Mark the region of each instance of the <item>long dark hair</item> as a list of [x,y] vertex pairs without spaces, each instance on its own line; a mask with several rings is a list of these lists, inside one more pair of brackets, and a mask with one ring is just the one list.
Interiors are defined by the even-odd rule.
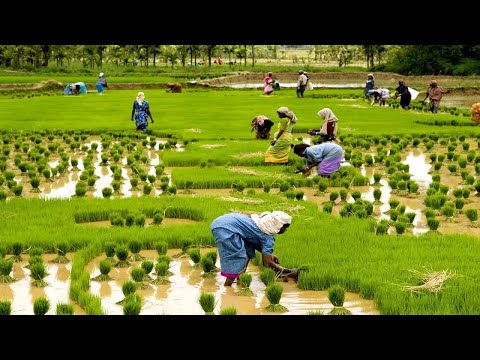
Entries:
[[304,156],[304,153],[305,151],[310,145],[303,143],[298,144],[294,145],[293,149],[295,154],[302,157]]

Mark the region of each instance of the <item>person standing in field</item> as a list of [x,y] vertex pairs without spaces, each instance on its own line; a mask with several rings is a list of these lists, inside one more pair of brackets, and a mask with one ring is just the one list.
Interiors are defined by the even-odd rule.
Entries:
[[245,272],[250,259],[256,258],[255,250],[261,253],[263,265],[296,280],[298,279],[298,269],[288,269],[281,266],[277,256],[273,255],[275,239],[275,235],[284,233],[288,228],[292,221],[292,217],[283,211],[267,212],[259,214],[228,213],[215,218],[211,224],[210,229],[215,240],[219,254],[221,275],[227,278],[223,286],[229,286]]
[[271,142],[271,146],[266,150],[265,163],[287,163],[293,137],[292,133],[294,125],[298,120],[294,113],[287,107],[280,107],[277,111],[278,117],[281,119],[278,125],[278,129],[274,136],[274,138]]
[[107,80],[106,79],[103,72],[100,72],[99,76],[97,80],[96,85],[97,91],[99,95],[103,95],[104,91],[104,88],[108,88]]
[[367,79],[364,91],[364,95],[367,100],[370,101],[372,96],[375,85],[375,81],[374,77],[372,73],[370,73],[367,75]]
[[395,89],[395,97],[396,99],[399,95],[400,97],[400,105],[403,109],[408,110],[409,110],[409,106],[411,101],[411,94],[408,88],[408,87],[403,80],[399,80],[398,84],[400,85]]
[[265,77],[264,79],[264,83],[263,88],[264,86],[264,90],[263,94],[265,95],[269,95],[274,92],[273,85],[273,76],[272,72],[268,72]]
[[341,162],[344,158],[344,152],[342,147],[335,143],[327,143],[329,142],[311,146],[305,143],[297,144],[293,147],[295,154],[301,157],[304,157],[306,161],[306,165],[302,171],[305,177],[313,167],[318,166],[318,175],[328,178],[333,173],[339,170]]
[[131,121],[135,120],[136,126],[136,130],[146,133],[148,129],[148,117],[150,117],[152,123],[154,123],[154,120],[152,116],[150,111],[149,102],[145,100],[145,96],[143,92],[138,92],[136,99],[133,104],[131,116]]
[[449,92],[449,90],[439,87],[436,80],[432,80],[428,86],[426,96],[422,102],[423,104],[428,99],[426,98],[430,98],[430,111],[433,113],[438,113],[439,108],[441,99],[442,99],[443,95]]
[[299,77],[297,81],[297,86],[296,93],[298,98],[302,97],[303,99],[304,95],[304,92],[307,86],[307,80],[308,80],[303,70],[300,70],[299,73]]

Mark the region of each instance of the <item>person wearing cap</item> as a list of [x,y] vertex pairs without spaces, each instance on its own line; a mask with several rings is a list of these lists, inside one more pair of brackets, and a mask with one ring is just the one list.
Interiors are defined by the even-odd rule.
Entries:
[[318,166],[318,175],[329,178],[331,174],[339,170],[341,162],[344,158],[344,150],[340,145],[331,142],[327,142],[311,146],[304,143],[294,145],[293,149],[295,154],[305,158],[306,164],[304,168],[301,171],[306,177],[314,166]]
[[299,73],[299,77],[297,83],[297,87],[296,91],[297,97],[304,97],[304,92],[306,88],[308,79],[303,70],[300,70]]
[[106,79],[103,72],[100,72],[99,76],[97,80],[96,85],[97,91],[99,95],[103,95],[104,91],[104,88],[108,88],[107,80]]
[[367,79],[364,91],[365,98],[369,101],[371,100],[371,97],[373,94],[374,89],[375,85],[375,81],[374,77],[372,73],[370,73],[367,75]]
[[229,286],[246,271],[249,260],[256,257],[255,251],[261,252],[263,265],[281,273],[283,275],[298,280],[298,269],[288,269],[280,265],[279,261],[277,256],[273,255],[275,239],[275,235],[284,233],[288,228],[292,221],[292,217],[283,211],[268,211],[258,214],[255,213],[250,215],[235,212],[224,214],[213,220],[210,227],[211,232],[215,240],[219,254],[221,275],[226,277],[224,285]]
[[426,97],[425,98],[422,102],[423,104],[428,99],[426,98],[430,98],[430,111],[433,113],[438,113],[440,102],[444,94],[449,92],[449,90],[439,87],[436,80],[432,80],[429,85],[427,89]]

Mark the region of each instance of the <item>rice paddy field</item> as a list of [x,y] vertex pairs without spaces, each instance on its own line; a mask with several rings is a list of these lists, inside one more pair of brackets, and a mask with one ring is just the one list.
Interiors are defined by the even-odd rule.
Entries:
[[[362,99],[362,89],[314,89],[298,100],[294,90],[280,90],[272,96],[263,96],[259,90],[189,89],[176,94],[166,93],[164,89],[144,90],[155,120],[147,134],[136,133],[131,118],[132,104],[139,89],[106,91],[103,97],[91,92],[77,96],[46,94],[38,96],[0,96],[0,312],[16,314],[278,314],[455,315],[478,314],[480,295],[478,259],[480,255],[478,212],[480,195],[480,128],[471,121],[468,108],[452,107],[433,115],[415,100],[410,111],[400,110],[392,100],[389,107],[371,106]],[[219,263],[209,226],[214,218],[229,211],[249,212],[284,210],[294,218],[286,234],[276,236],[275,251],[283,266],[304,268],[297,283],[271,280],[257,257],[248,267],[251,278],[226,290],[218,271]],[[269,116],[277,124],[276,109],[287,105],[299,118],[294,127],[295,143],[316,143],[306,131],[322,126],[317,111],[328,106],[339,118],[338,142],[346,150],[343,167],[329,179],[295,173],[304,163],[292,152],[286,165],[267,165],[263,158],[270,141],[256,139],[249,122],[258,114]]]

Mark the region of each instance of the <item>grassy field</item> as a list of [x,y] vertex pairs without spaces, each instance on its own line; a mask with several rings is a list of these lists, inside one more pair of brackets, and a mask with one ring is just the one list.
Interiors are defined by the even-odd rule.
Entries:
[[[293,224],[285,234],[278,236],[275,249],[283,265],[290,267],[305,266],[310,270],[301,274],[298,285],[302,289],[327,289],[335,283],[374,301],[382,314],[477,314],[480,306],[479,268],[480,244],[477,236],[461,234],[443,234],[433,231],[421,236],[406,234],[400,236],[376,235],[376,222],[373,218],[356,216],[338,217],[320,210],[315,202],[291,199],[257,190],[255,194],[232,193],[230,197],[169,195],[110,199],[74,198],[70,200],[46,200],[10,196],[8,201],[0,201],[0,246],[10,255],[16,241],[25,247],[38,245],[51,252],[61,241],[67,241],[71,250],[78,251],[73,263],[71,297],[90,313],[100,313],[97,299],[88,296],[88,278],[83,269],[88,260],[99,254],[107,240],[125,244],[132,239],[141,240],[143,248],[153,248],[157,241],[164,240],[172,247],[183,247],[195,244],[214,245],[208,226],[217,215],[234,210],[250,211],[283,210],[293,215]],[[371,107],[358,97],[351,98],[352,91],[315,90],[302,99],[296,98],[295,92],[281,90],[275,96],[265,97],[257,90],[229,90],[225,91],[187,90],[180,94],[170,94],[162,90],[148,90],[145,98],[150,101],[155,123],[150,125],[151,135],[176,138],[187,143],[184,152],[166,150],[157,153],[165,165],[184,167],[172,169],[172,182],[178,181],[179,188],[190,179],[203,189],[212,183],[227,187],[233,181],[251,182],[250,186],[260,187],[259,181],[274,178],[275,166],[263,166],[260,154],[268,148],[268,141],[256,140],[250,130],[250,120],[259,113],[269,116],[277,123],[276,108],[287,105],[300,119],[293,129],[300,138],[308,129],[320,126],[320,118],[315,114],[324,107],[330,107],[339,118],[339,135],[354,160],[364,161],[370,149],[367,143],[375,143],[385,156],[385,171],[392,169],[391,177],[402,175],[394,152],[411,146],[417,140],[422,149],[431,140],[446,148],[449,144],[453,147],[450,165],[468,152],[458,144],[460,136],[469,136],[472,163],[479,152],[480,127],[469,126],[472,122],[468,117],[447,113],[435,114],[416,110],[406,111],[391,107],[387,108]],[[77,96],[0,97],[0,118],[3,154],[0,163],[5,163],[8,168],[0,170],[3,177],[12,169],[19,173],[14,159],[19,155],[21,161],[34,163],[23,150],[23,144],[28,144],[26,150],[36,152],[51,143],[46,135],[56,132],[53,142],[73,138],[81,133],[88,136],[95,134],[98,142],[106,141],[109,165],[113,165],[112,140],[119,134],[133,135],[133,124],[130,120],[132,103],[139,89],[107,92],[103,97],[93,93]],[[135,213],[151,218],[157,210],[171,217],[196,219],[197,224],[166,228],[161,226],[104,227],[87,226],[84,222],[107,220],[114,214]],[[445,271],[450,275],[439,292],[409,291],[408,287],[424,285],[423,274]],[[137,150],[125,151],[124,156],[135,154],[140,158],[147,150],[141,142],[145,135],[133,136]],[[248,165],[257,175],[232,171],[232,166]],[[478,183],[478,175],[469,164],[469,171]],[[78,156],[73,149],[65,157]],[[1,187],[7,191],[6,182]]]

